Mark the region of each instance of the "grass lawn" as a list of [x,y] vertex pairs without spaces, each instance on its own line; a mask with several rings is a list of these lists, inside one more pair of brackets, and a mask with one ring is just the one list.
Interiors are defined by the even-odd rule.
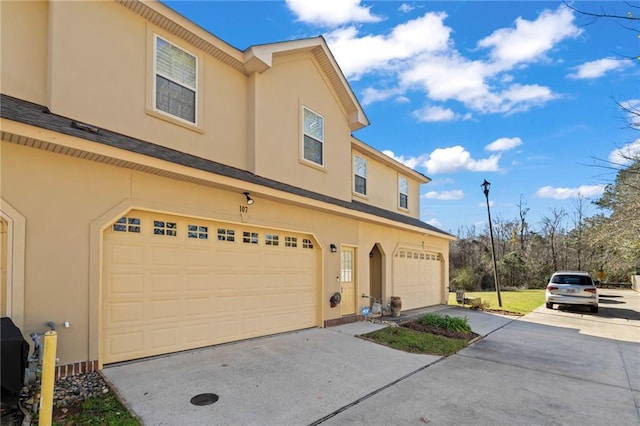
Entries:
[[393,348],[413,353],[429,354],[445,356],[452,354],[467,346],[467,340],[455,339],[414,330],[402,327],[386,327],[386,328],[362,335],[362,337]]
[[61,415],[53,419],[53,426],[74,426],[78,425],[95,426],[139,426],[140,422],[130,414],[126,408],[121,404],[112,392],[102,397],[91,398],[82,403],[80,407],[76,407],[67,415]]
[[[502,309],[498,305],[497,293],[495,291],[487,292],[465,292],[465,298],[471,298],[480,297],[484,305],[486,301],[489,305],[488,310],[501,310],[522,314],[527,314],[545,303],[544,296],[544,289],[532,289],[528,290],[508,291],[501,291]],[[453,292],[449,294],[448,304],[459,306],[456,300],[456,293]]]

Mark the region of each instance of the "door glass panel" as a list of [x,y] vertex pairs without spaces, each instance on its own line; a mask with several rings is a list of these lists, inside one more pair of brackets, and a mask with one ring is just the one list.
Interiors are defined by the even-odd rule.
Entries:
[[341,251],[341,282],[352,282],[353,278],[353,252],[349,251]]

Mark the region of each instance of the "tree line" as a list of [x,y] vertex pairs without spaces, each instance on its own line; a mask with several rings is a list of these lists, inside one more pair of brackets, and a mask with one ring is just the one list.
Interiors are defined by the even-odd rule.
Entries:
[[[590,272],[595,279],[611,282],[629,282],[631,274],[640,273],[640,158],[630,159],[631,165],[618,168],[615,181],[609,184],[600,198],[592,202],[599,207],[599,213],[590,217],[584,217],[588,201],[582,195],[574,199],[570,210],[552,208],[535,226],[529,223],[527,216],[529,211],[521,195],[518,205],[518,216],[512,219],[493,218],[493,228],[498,278],[501,288],[541,288],[545,286],[550,275],[557,270],[582,270]],[[458,229],[458,239],[450,244],[450,289],[460,288],[470,291],[495,289],[489,228],[477,233],[474,227]]]

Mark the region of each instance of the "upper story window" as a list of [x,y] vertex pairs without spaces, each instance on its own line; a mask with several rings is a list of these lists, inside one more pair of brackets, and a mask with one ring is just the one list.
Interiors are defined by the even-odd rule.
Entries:
[[303,158],[318,165],[323,166],[324,164],[324,118],[318,114],[303,106]]
[[408,209],[408,183],[407,179],[403,177],[399,177],[399,207],[404,209]]
[[364,159],[354,154],[353,160],[354,180],[354,192],[358,194],[365,195],[367,194],[367,161]]
[[196,125],[196,107],[197,57],[156,35],[154,53],[155,75],[155,99],[154,104],[155,109]]

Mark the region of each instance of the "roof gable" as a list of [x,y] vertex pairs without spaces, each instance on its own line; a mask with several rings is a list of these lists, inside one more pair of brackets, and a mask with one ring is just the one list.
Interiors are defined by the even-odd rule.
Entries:
[[279,54],[292,53],[304,51],[312,53],[330,83],[347,115],[348,122],[350,129],[354,131],[369,125],[368,119],[326,43],[323,37],[312,38],[252,46],[244,51],[245,66],[248,71],[261,73],[272,67],[273,57]]

